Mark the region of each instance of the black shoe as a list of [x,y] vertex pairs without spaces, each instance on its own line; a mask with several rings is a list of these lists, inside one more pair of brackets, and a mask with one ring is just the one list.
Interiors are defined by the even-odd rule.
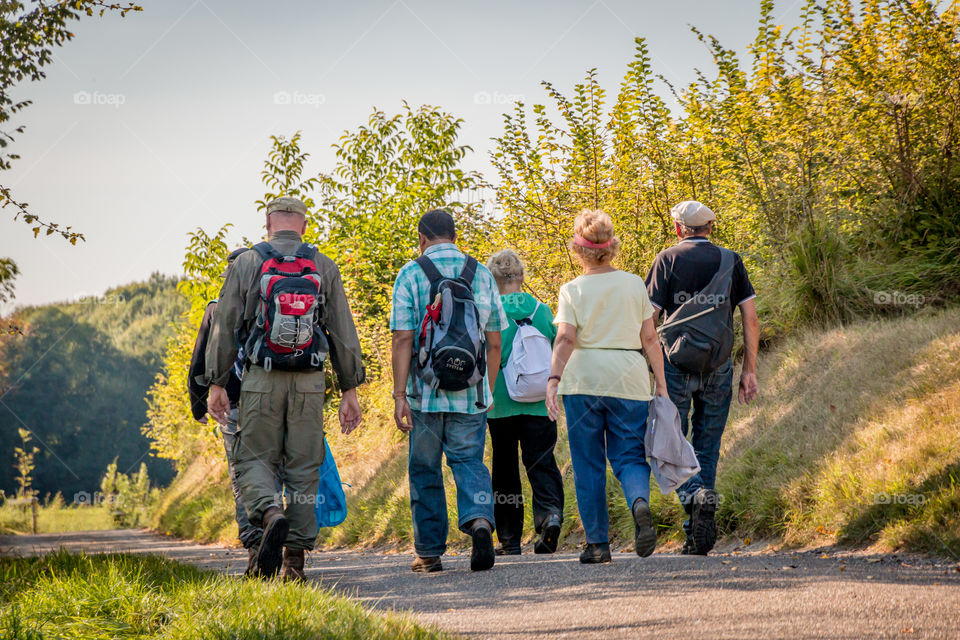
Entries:
[[632,511],[635,524],[635,550],[638,556],[642,557],[646,557],[652,554],[656,546],[657,537],[655,528],[653,524],[653,518],[648,504],[646,500],[642,498],[637,498],[633,504]]
[[417,556],[410,567],[413,572],[424,573],[437,572],[442,571],[442,565],[440,556],[430,557],[423,557]]
[[591,564],[608,563],[612,561],[609,543],[587,543],[580,555],[579,560],[581,564]]
[[688,536],[685,541],[680,551],[680,555],[695,555],[693,542],[691,537]]
[[282,564],[283,544],[289,531],[289,524],[282,511],[276,505],[267,509],[263,517],[263,536],[257,554],[257,576],[265,578],[271,578],[277,575]]
[[557,550],[561,528],[561,521],[559,515],[552,513],[546,520],[542,526],[540,536],[534,547],[535,554],[552,554]]
[[521,555],[521,547],[507,547],[502,545],[496,548],[495,553],[498,556],[506,556]]
[[488,570],[493,567],[495,560],[495,554],[492,533],[490,525],[485,519],[479,519],[475,523],[472,530],[472,535],[473,545],[471,557],[471,570],[476,571]]
[[717,536],[715,517],[718,501],[717,493],[711,489],[701,488],[694,494],[691,518],[691,527],[693,543],[693,553],[697,555],[707,555],[715,544]]

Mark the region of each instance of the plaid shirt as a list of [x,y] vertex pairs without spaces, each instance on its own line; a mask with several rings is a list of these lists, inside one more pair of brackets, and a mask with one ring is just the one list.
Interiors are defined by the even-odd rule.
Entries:
[[[392,331],[414,330],[414,354],[419,347],[419,332],[429,300],[430,282],[419,265],[411,260],[401,269],[394,284],[390,326]],[[412,369],[407,382],[407,393],[412,409],[430,413],[445,412],[475,414],[486,410],[477,408],[477,386],[460,391],[429,390]],[[473,291],[479,312],[481,324],[486,332],[498,332],[506,328],[508,320],[502,306],[496,282],[487,268],[479,263],[473,282]],[[465,256],[453,243],[441,243],[427,248],[424,253],[444,276],[452,278],[459,276],[466,260]],[[484,405],[489,406],[493,399],[486,376],[484,371]]]

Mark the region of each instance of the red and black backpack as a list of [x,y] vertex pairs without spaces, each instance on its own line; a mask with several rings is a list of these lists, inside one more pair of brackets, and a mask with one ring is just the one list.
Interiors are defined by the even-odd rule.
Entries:
[[321,290],[321,278],[316,268],[315,259],[318,253],[316,248],[308,244],[301,244],[293,255],[281,255],[270,243],[262,242],[253,247],[263,260],[261,268],[258,311],[255,324],[244,346],[248,361],[269,370],[273,369],[298,371],[322,369],[329,347],[320,323],[323,301]]

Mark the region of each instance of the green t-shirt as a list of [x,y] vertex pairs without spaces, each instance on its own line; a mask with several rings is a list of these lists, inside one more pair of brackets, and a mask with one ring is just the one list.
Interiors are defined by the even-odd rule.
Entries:
[[501,302],[509,319],[507,328],[501,331],[502,342],[501,361],[501,370],[496,380],[494,392],[494,403],[488,414],[488,419],[494,419],[522,415],[547,416],[546,404],[542,401],[527,403],[514,401],[508,394],[502,369],[506,364],[512,350],[512,344],[518,328],[516,321],[527,318],[533,314],[532,325],[553,343],[556,333],[556,328],[553,322],[553,315],[548,305],[540,303],[530,293],[519,292],[501,295]]
[[642,346],[640,334],[642,322],[653,316],[654,309],[649,299],[644,282],[638,275],[622,271],[579,276],[561,287],[555,323],[569,323],[577,329],[576,344],[563,372],[558,391],[560,395],[586,395],[614,397],[634,400],[649,401],[651,397],[649,372],[646,360],[640,350]]

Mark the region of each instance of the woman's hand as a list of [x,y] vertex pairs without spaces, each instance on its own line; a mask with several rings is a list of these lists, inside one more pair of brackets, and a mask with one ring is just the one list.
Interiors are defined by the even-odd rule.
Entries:
[[549,418],[555,422],[558,418],[559,414],[558,391],[558,387],[559,381],[554,378],[548,381],[545,402]]
[[669,398],[669,394],[665,382],[661,383],[657,382],[655,387],[654,396],[667,397]]

